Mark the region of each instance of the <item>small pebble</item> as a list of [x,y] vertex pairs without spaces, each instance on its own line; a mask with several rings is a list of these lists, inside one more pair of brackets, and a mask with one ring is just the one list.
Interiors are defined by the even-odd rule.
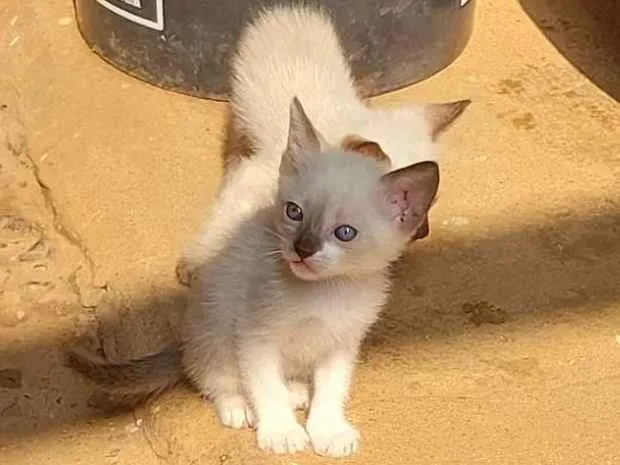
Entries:
[[66,26],[71,24],[72,22],[72,18],[70,17],[63,17],[59,19],[58,20],[58,24],[62,26]]
[[24,321],[18,318],[18,313],[15,309],[23,305],[21,295],[15,291],[6,291],[0,294],[0,326],[7,327],[13,327]]
[[85,308],[94,308],[98,306],[102,301],[105,295],[105,290],[100,288],[88,287],[90,288],[80,289],[80,304]]
[[6,283],[11,279],[11,274],[9,270],[5,269],[0,269],[0,286],[2,286]]
[[9,25],[12,27],[14,27],[18,19],[18,16],[15,16],[10,20]]
[[448,219],[443,221],[441,225],[448,226],[461,226],[466,225],[470,223],[470,221],[468,218],[459,216],[453,216]]
[[615,337],[615,339],[616,343],[620,345],[620,334],[617,334]]
[[15,45],[21,40],[21,36],[15,36],[9,43],[9,47],[13,47]]
[[125,428],[128,433],[134,433],[138,431],[139,429],[135,424],[131,424],[131,425],[126,426],[126,428]]

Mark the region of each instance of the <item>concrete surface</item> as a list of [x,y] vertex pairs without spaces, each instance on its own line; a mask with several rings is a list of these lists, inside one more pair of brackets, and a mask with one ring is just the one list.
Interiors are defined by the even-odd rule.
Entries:
[[[599,465],[620,463],[620,144],[618,99],[620,88],[618,5],[617,0],[490,0],[478,2],[476,30],[468,49],[454,65],[426,82],[376,99],[378,106],[410,101],[473,98],[474,104],[446,138],[441,198],[432,215],[432,238],[417,244],[399,266],[392,302],[364,349],[349,410],[363,437],[362,453],[342,464],[518,464]],[[149,407],[129,414],[101,415],[87,404],[92,386],[60,365],[59,346],[78,335],[87,334],[114,357],[140,353],[172,338],[185,291],[174,283],[174,264],[180,248],[196,229],[220,179],[218,154],[226,105],[171,94],[123,75],[88,51],[77,32],[70,1],[5,0],[0,7],[0,459],[3,464],[315,464],[328,462],[311,454],[277,457],[257,451],[252,433],[227,431],[217,424],[212,408],[189,389],[177,389]]]

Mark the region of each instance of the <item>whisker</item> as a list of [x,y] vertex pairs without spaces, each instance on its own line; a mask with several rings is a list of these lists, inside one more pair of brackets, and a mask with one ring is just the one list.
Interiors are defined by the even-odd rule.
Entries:
[[263,231],[280,240],[285,240],[284,236],[283,236],[276,231],[268,227],[263,225],[262,227]]
[[264,254],[266,256],[278,256],[283,254],[283,251],[279,250],[272,250],[274,251],[269,251]]
[[284,252],[280,249],[276,249],[268,251],[262,255],[264,256],[262,257],[277,258],[282,257],[284,254]]

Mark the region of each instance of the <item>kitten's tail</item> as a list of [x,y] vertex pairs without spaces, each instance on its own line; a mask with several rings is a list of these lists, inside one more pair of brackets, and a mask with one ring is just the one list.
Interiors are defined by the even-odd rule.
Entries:
[[98,389],[91,400],[96,407],[107,410],[114,409],[130,409],[145,403],[176,385],[183,377],[181,353],[178,347],[170,345],[159,352],[137,359],[133,359],[125,362],[111,362],[102,357],[90,353],[82,349],[72,348],[66,351],[66,361],[69,366],[97,383]]

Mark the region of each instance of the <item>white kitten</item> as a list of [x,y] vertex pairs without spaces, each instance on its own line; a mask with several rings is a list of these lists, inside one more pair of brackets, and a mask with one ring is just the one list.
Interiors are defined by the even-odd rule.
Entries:
[[[360,343],[380,312],[386,298],[389,265],[402,253],[411,236],[423,223],[437,191],[439,179],[438,168],[434,162],[422,162],[385,174],[385,166],[372,155],[328,147],[310,122],[297,98],[291,104],[289,137],[278,171],[274,201],[241,221],[226,243],[204,264],[192,286],[192,298],[183,325],[181,347],[184,374],[213,402],[222,423],[233,428],[255,425],[259,447],[278,453],[301,451],[309,440],[317,453],[337,457],[348,455],[358,450],[359,433],[346,419],[344,408]],[[173,368],[180,361],[176,350],[168,349],[143,359],[117,365],[80,353],[70,353],[71,364],[109,389],[127,393],[137,402],[142,384],[142,399],[173,385],[181,374]],[[297,422],[293,409],[308,402],[310,390],[312,394],[306,428]]]
[[[397,169],[417,162],[437,160],[436,138],[468,107],[469,100],[440,104],[413,105],[393,110],[371,109],[357,96],[349,68],[333,25],[327,13],[304,7],[275,7],[262,13],[242,34],[232,66],[232,112],[228,130],[228,161],[224,179],[203,230],[183,253],[177,271],[180,280],[186,284],[196,269],[220,249],[241,221],[273,201],[281,155],[286,143],[289,104],[296,95],[304,104],[304,108],[326,144],[333,147],[353,148],[368,140],[375,144],[372,149],[388,155],[392,168]],[[418,231],[418,239],[428,234],[428,226],[425,222],[425,227]]]

